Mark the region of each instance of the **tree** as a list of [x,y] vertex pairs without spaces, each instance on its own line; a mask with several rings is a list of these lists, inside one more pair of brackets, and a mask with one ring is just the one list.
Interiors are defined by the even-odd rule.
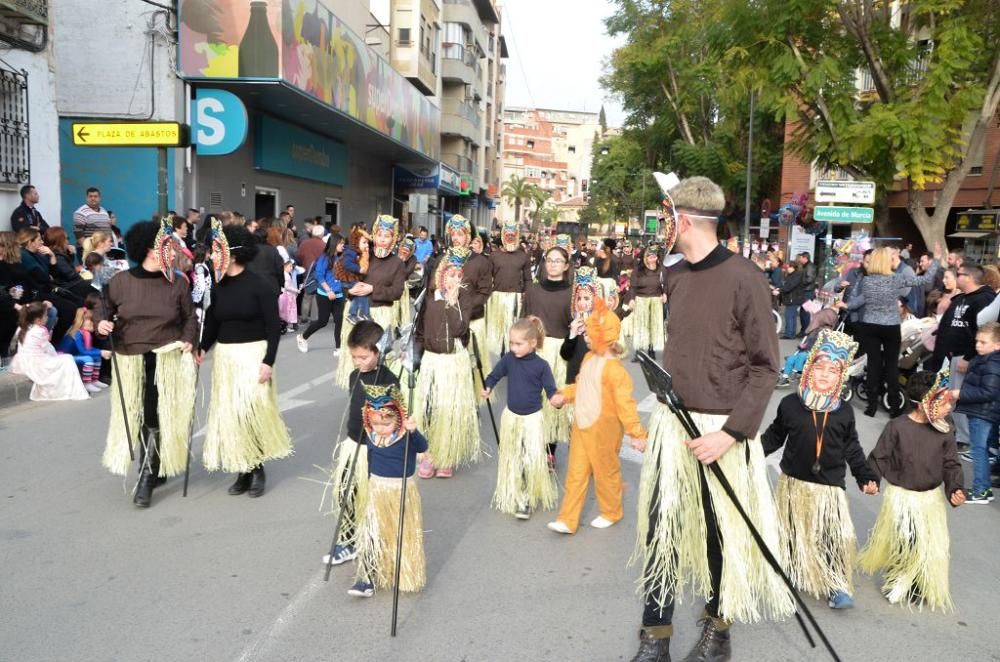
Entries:
[[543,219],[543,211],[553,196],[550,191],[544,190],[535,186],[531,196],[531,201],[536,209],[531,214],[532,221],[531,231],[537,234],[541,223]]
[[[969,156],[979,149],[1000,102],[1000,14],[995,0],[905,0],[895,3],[866,0],[761,0],[751,3],[727,0],[723,21],[740,40],[728,50],[729,63],[749,77],[766,80],[761,95],[797,126],[790,147],[807,160],[814,160],[822,167],[843,169],[855,177],[874,180],[879,185],[883,217],[888,210],[885,192],[906,184],[907,209],[928,246],[944,242],[945,223],[959,189],[971,166]],[[941,184],[929,214],[924,193],[930,183]]]
[[599,123],[601,130],[602,135],[607,133],[607,121],[605,109],[602,103],[599,114]]
[[532,201],[537,187],[520,176],[512,175],[510,179],[504,184],[501,190],[501,196],[506,200],[508,204],[513,204],[515,208],[515,222],[521,223],[521,208],[525,201]]

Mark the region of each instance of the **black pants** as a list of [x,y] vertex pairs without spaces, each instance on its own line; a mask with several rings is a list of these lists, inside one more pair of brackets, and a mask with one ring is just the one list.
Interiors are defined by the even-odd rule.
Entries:
[[12,339],[18,328],[18,313],[14,306],[13,300],[8,297],[2,297],[0,300],[0,357],[7,358]]
[[890,403],[900,402],[898,361],[900,352],[901,338],[899,325],[879,325],[860,322],[857,326],[857,337],[861,350],[867,357],[867,375],[866,384],[870,405],[878,402],[883,383],[887,385]]
[[318,311],[318,316],[316,320],[312,322],[303,334],[303,338],[307,339],[318,330],[324,328],[328,323],[332,314],[334,323],[335,339],[335,345],[339,350],[341,339],[341,333],[343,320],[344,300],[342,297],[331,300],[324,295],[317,293],[315,297]]
[[[723,558],[721,534],[718,530],[706,476],[707,469],[702,466],[699,470],[704,518],[706,523],[708,565],[710,573],[712,597],[706,605],[706,612],[713,617],[718,617]],[[674,595],[668,595],[666,603],[660,608],[653,597],[647,597],[643,610],[642,625],[649,627],[671,624],[674,611]],[[654,533],[659,510],[658,493],[654,491],[653,500],[650,506],[648,544]]]
[[51,335],[51,342],[54,346],[62,339],[75,320],[76,312],[79,305],[75,298],[59,293],[54,292],[42,295],[41,299],[50,302],[55,309],[58,316]]
[[143,355],[145,378],[143,397],[143,426],[147,428],[159,428],[158,409],[158,391],[155,380],[156,364],[156,354],[149,352]]

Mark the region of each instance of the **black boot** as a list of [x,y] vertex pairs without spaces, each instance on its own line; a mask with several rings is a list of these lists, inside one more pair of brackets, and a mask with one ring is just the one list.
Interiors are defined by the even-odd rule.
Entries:
[[229,487],[227,491],[229,495],[241,495],[247,492],[250,487],[252,475],[251,473],[239,473],[234,483]]
[[704,614],[699,623],[703,628],[700,639],[685,658],[683,662],[726,662],[731,659],[731,645],[729,629],[729,624],[718,618],[714,618]]
[[656,359],[656,355],[655,351],[651,346],[648,350],[648,353],[651,359],[655,360]]
[[631,662],[670,662],[669,645],[672,632],[672,625],[644,627],[639,632],[640,645],[637,654],[632,658]]
[[636,351],[633,356],[632,363],[640,363],[640,359],[638,355],[638,351]]
[[877,402],[870,400],[866,406],[864,410],[864,415],[870,417],[874,417],[877,411],[878,407]]
[[252,476],[251,485],[248,492],[248,496],[252,498],[258,497],[264,494],[266,483],[266,478],[263,466],[259,465],[252,470]]
[[140,445],[140,474],[134,497],[134,503],[137,507],[146,508],[150,506],[153,489],[161,483],[158,475],[160,463],[158,448],[159,444],[159,429],[146,428],[144,432],[145,443]]

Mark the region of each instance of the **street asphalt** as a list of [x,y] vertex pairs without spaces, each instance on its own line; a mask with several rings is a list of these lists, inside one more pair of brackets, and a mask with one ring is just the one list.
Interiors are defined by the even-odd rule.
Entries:
[[[314,335],[308,355],[298,354],[291,336],[284,337],[275,369],[285,420],[294,437],[295,455],[267,465],[268,492],[259,500],[226,495],[233,476],[207,473],[195,463],[187,499],[181,496],[182,479],[173,479],[154,492],[152,508],[137,510],[129,498],[135,475],[124,481],[107,473],[99,464],[110,407],[108,392],[82,402],[20,404],[0,410],[0,661],[206,661],[219,662],[354,660],[419,661],[629,661],[636,647],[642,605],[635,591],[638,568],[628,565],[635,538],[635,511],[641,456],[624,450],[625,520],[602,531],[583,525],[575,536],[561,536],[545,529],[555,513],[541,512],[520,522],[489,508],[495,477],[495,443],[483,408],[482,442],[491,457],[449,479],[419,480],[423,505],[428,582],[424,592],[400,598],[398,636],[390,638],[391,591],[364,601],[345,594],[354,579],[354,564],[338,566],[327,584],[320,560],[330,542],[334,521],[323,502],[326,473],[347,398],[332,385],[332,330]],[[806,601],[843,660],[1000,660],[997,642],[1000,533],[1000,501],[988,506],[966,506],[949,512],[953,613],[918,612],[889,604],[880,596],[878,579],[856,574],[856,609],[837,613],[811,598]],[[831,660],[822,648],[810,649],[794,620],[733,627],[734,661]],[[688,596],[676,611],[673,656],[681,660],[697,637],[701,603]],[[849,497],[859,541],[864,543],[882,498],[864,496],[849,481]],[[869,451],[888,418],[866,419],[855,402],[862,445]],[[634,365],[629,364],[644,419],[655,406]],[[197,429],[205,424],[205,393],[199,392]],[[778,390],[771,401],[766,422],[787,390]],[[583,523],[597,515],[592,498],[584,510]],[[565,464],[565,445],[559,451],[560,478]],[[196,435],[194,449],[199,454],[203,435]]]

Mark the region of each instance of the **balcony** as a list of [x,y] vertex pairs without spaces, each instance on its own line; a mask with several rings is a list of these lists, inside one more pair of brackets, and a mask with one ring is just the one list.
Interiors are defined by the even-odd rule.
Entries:
[[[494,0],[443,0],[444,8],[445,13],[449,13],[449,9],[460,7],[468,8],[476,13],[476,17],[481,21],[495,24],[499,23],[499,16],[494,5]],[[449,17],[445,20],[451,20]]]
[[482,98],[482,68],[475,52],[462,46],[454,44],[447,44],[443,46],[441,55],[442,65],[441,77],[444,82],[460,82],[470,86],[476,98]]
[[445,152],[441,154],[443,163],[453,168],[459,172],[468,176],[473,176],[478,169],[478,164],[466,156],[452,153]]
[[447,135],[458,135],[478,146],[482,142],[481,131],[481,118],[477,107],[470,103],[454,98],[444,98],[442,102],[441,110],[442,116],[441,133]]

